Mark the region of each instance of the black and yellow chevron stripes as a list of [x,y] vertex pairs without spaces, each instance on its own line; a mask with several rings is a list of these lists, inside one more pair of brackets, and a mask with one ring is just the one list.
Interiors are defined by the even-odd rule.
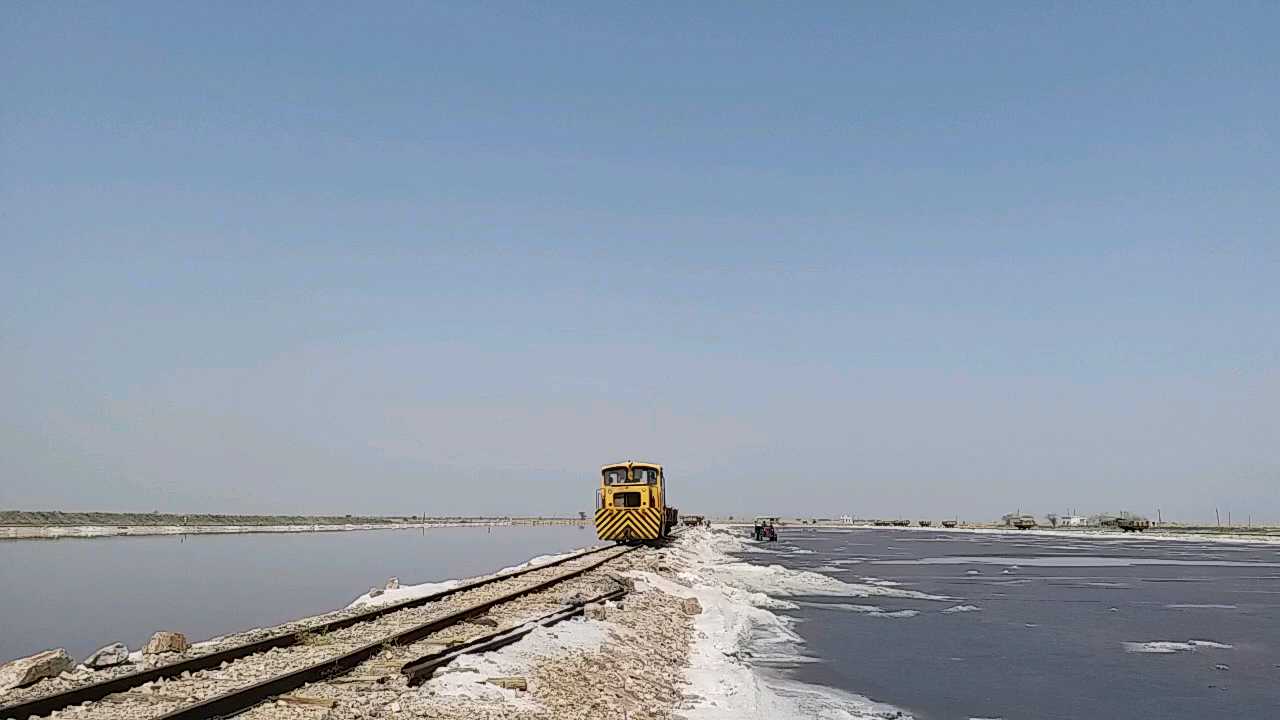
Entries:
[[627,540],[655,540],[661,536],[663,512],[661,508],[651,507],[640,507],[638,508],[602,508],[597,510],[595,516],[595,525],[599,539],[616,541]]

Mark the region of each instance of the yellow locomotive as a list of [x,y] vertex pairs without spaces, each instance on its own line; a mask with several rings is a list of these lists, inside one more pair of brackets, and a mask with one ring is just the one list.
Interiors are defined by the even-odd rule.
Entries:
[[663,467],[654,463],[627,461],[604,466],[601,470],[601,483],[596,492],[595,525],[599,539],[622,542],[654,540],[667,536],[678,521],[678,511],[667,504]]

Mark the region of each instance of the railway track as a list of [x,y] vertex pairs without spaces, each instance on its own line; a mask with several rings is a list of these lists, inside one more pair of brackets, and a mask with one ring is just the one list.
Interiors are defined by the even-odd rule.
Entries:
[[[638,547],[607,546],[588,550],[548,563],[474,581],[426,597],[385,605],[357,614],[161,666],[10,705],[0,708],[0,718],[25,720],[50,716],[80,720],[190,720],[229,717],[316,681],[333,678],[384,656],[395,657],[400,671],[411,682],[420,682],[437,668],[466,652],[481,652],[514,642],[537,626],[557,622],[581,613],[587,603],[620,596],[619,587],[590,593],[565,606],[557,596],[576,583],[590,590],[589,573]],[[506,621],[476,621],[492,612]],[[430,644],[428,640],[451,635],[443,644]]]

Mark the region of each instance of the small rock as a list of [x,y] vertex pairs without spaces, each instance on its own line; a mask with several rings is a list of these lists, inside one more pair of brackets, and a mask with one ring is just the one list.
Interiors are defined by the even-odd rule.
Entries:
[[190,648],[190,644],[182,633],[167,631],[158,631],[150,638],[143,651],[144,655],[154,655],[171,652],[183,652]]
[[703,609],[700,603],[696,597],[683,598],[680,603],[681,611],[685,614],[691,616],[700,614]]
[[593,596],[579,590],[563,595],[560,600],[563,605],[581,605],[590,601]]
[[1215,664],[1214,669],[1222,671],[1230,671],[1230,666],[1225,664]]
[[27,657],[14,660],[0,666],[0,691],[32,684],[42,679],[55,677],[73,666],[73,661],[63,648],[58,648],[41,652]]
[[587,619],[597,621],[602,621],[606,619],[607,615],[607,611],[604,605],[600,603],[588,603],[583,607],[584,615]]
[[125,644],[117,642],[101,648],[88,657],[83,663],[86,667],[97,669],[121,665],[129,662],[129,649]]
[[400,588],[400,583],[397,577],[390,577],[385,586],[385,590],[392,590]]
[[385,590],[381,588],[371,587],[368,593],[370,598],[377,597],[384,594]]
[[465,621],[470,624],[483,626],[487,627],[496,628],[499,626],[499,622],[494,618],[487,616],[479,616],[481,617],[470,618]]

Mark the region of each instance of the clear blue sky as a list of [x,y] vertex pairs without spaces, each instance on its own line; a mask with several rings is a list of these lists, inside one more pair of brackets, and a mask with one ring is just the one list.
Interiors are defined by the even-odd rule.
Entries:
[[598,465],[634,456],[666,462],[681,505],[705,512],[993,517],[1009,510],[1128,509],[1194,521],[1221,510],[1280,522],[1280,10],[1276,3],[1045,4],[477,3],[299,7],[290,3],[5,3],[0,19],[0,507],[317,512],[555,513],[589,508]]

